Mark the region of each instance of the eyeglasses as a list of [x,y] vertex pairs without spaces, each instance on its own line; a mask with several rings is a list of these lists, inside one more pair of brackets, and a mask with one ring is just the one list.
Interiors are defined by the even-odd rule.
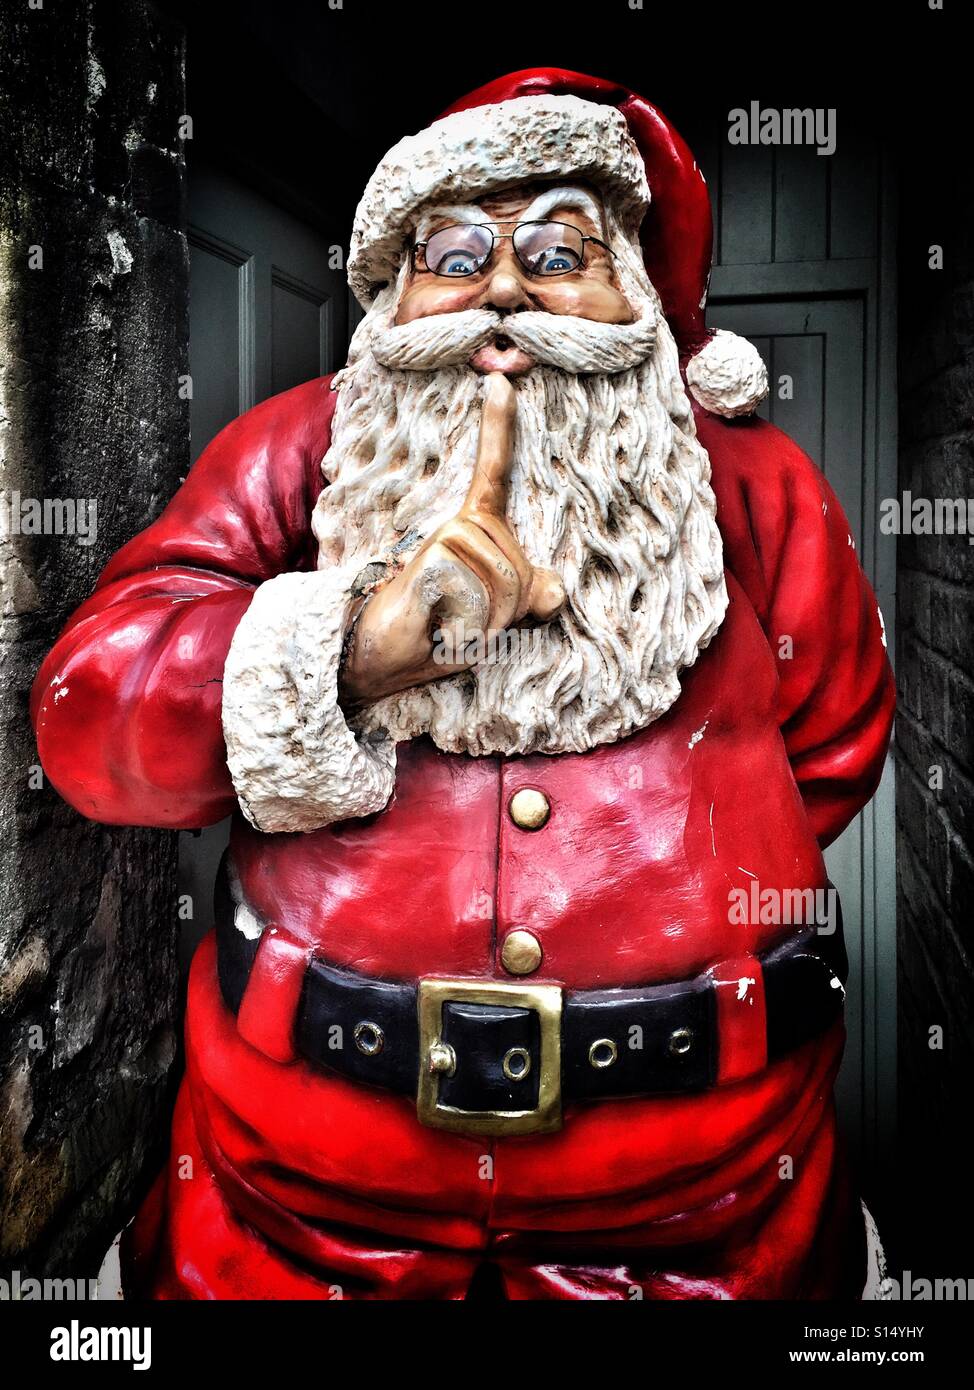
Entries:
[[593,242],[612,254],[610,248],[598,238],[586,236],[574,225],[550,221],[520,222],[509,235],[497,233],[490,224],[456,224],[438,230],[425,241],[416,243],[413,249],[415,258],[422,251],[425,268],[437,275],[450,278],[462,278],[478,273],[492,256],[496,242],[510,238],[518,262],[530,275],[548,277],[570,274],[584,264],[585,242]]

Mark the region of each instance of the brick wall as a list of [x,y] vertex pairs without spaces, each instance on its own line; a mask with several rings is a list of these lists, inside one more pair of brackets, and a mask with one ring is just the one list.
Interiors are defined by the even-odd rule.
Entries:
[[[898,551],[898,660],[897,787],[900,1205],[903,1263],[917,1272],[964,1277],[973,1272],[970,1157],[971,1097],[974,1084],[974,547],[964,535],[901,536]],[[906,157],[901,189],[904,208],[900,242],[900,490],[928,498],[974,498],[974,193],[961,170]],[[930,246],[943,246],[944,269],[929,269]],[[943,1028],[942,1050],[930,1046],[933,1028]]]

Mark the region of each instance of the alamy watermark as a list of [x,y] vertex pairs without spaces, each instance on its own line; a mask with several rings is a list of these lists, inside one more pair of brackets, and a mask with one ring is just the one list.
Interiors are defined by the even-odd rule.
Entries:
[[826,936],[834,934],[839,924],[839,907],[837,890],[831,886],[815,888],[762,888],[756,879],[752,879],[747,887],[733,887],[728,892],[728,919],[733,925],[783,925],[814,926],[818,935]]
[[18,1269],[10,1271],[10,1279],[0,1278],[0,1301],[67,1301],[96,1300],[98,1296],[98,1283],[97,1279],[51,1278],[40,1279],[23,1275]]
[[885,498],[880,504],[880,533],[886,535],[967,535],[969,545],[974,543],[974,498],[928,498],[914,495],[905,490],[900,498]]
[[938,1278],[930,1279],[916,1276],[909,1270],[904,1270],[900,1278],[886,1275],[879,1284],[876,1298],[881,1301],[974,1301],[974,1278]]
[[151,1342],[152,1338],[152,1327],[102,1326],[83,1326],[78,1319],[72,1319],[68,1325],[52,1328],[51,1335],[50,1360],[55,1361],[88,1362],[131,1362],[134,1371],[149,1370],[152,1362]]
[[0,492],[0,539],[21,535],[74,535],[77,544],[87,547],[93,544],[97,538],[97,500],[92,498],[36,498],[23,496],[18,490]]
[[544,634],[541,628],[522,629],[516,628],[482,630],[466,627],[461,619],[457,624],[447,629],[436,629],[433,634],[432,660],[439,665],[471,665],[492,664],[502,661],[535,659],[540,655]]
[[837,141],[836,108],[763,108],[758,101],[751,101],[746,108],[735,108],[728,112],[728,142],[733,145],[796,146],[816,146],[818,156],[832,156],[835,152]]

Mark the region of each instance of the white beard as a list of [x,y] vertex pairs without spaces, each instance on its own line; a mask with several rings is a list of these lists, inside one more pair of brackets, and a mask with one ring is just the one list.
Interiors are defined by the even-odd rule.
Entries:
[[[708,456],[699,441],[679,371],[676,345],[649,289],[636,324],[624,327],[529,313],[505,319],[504,332],[549,363],[516,378],[517,422],[508,504],[508,520],[530,562],[554,570],[565,584],[566,605],[554,619],[471,670],[384,698],[358,712],[353,726],[366,735],[386,731],[396,741],[428,734],[442,750],[480,755],[579,752],[622,738],[665,714],[680,694],[679,674],[710,641],[725,615],[727,598]],[[386,290],[360,326],[341,382],[330,447],[322,466],[329,483],[314,509],[313,528],[319,543],[318,568],[401,562],[461,507],[471,479],[480,423],[484,379],[465,365],[416,370],[416,360],[467,361],[469,341],[486,340],[489,316],[478,311],[418,321],[410,333],[391,327],[394,293]],[[592,372],[607,352],[637,362],[621,370]],[[400,364],[405,353],[412,367],[381,365],[376,355]]]

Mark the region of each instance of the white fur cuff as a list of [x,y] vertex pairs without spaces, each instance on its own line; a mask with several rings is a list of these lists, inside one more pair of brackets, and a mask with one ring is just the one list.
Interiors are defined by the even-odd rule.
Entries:
[[348,725],[338,702],[338,671],[352,602],[352,573],[342,568],[281,575],[260,585],[234,635],[225,666],[223,696],[223,724],[228,764],[237,796],[247,820],[263,832],[312,831],[339,820],[369,815],[383,808],[393,791],[396,759],[393,741],[362,742]]

